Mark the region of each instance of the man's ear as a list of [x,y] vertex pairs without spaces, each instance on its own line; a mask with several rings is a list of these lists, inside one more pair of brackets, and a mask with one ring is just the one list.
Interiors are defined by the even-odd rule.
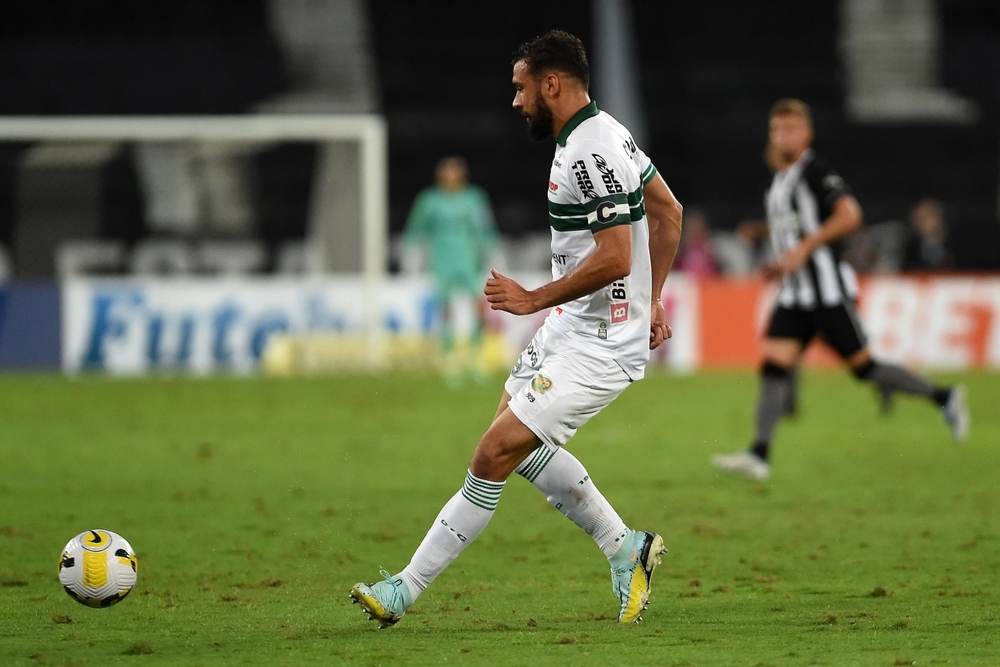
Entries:
[[545,78],[543,82],[544,90],[550,98],[557,97],[561,89],[561,82],[559,76],[554,72],[550,72]]

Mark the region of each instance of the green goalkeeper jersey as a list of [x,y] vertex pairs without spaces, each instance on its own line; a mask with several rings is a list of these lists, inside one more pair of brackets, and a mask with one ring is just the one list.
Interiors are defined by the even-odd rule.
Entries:
[[497,234],[488,196],[480,187],[468,185],[460,190],[450,192],[437,187],[427,188],[418,195],[408,219],[404,239],[408,245],[421,245],[429,249],[429,264],[439,290],[446,293],[452,290],[479,291],[482,286],[485,261],[496,245]]

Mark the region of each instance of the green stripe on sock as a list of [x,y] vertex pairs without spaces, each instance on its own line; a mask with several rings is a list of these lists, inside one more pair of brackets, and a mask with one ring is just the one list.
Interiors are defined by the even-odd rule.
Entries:
[[498,496],[504,486],[504,482],[492,482],[476,478],[470,474],[467,473],[466,484],[481,490],[488,492],[495,492]]
[[536,453],[531,463],[522,475],[532,483],[547,465],[554,455],[555,452],[543,446]]
[[504,484],[503,482],[492,482],[476,478],[469,473],[467,473],[466,481],[462,488],[462,494],[464,498],[474,505],[488,511],[494,511],[498,503]]
[[498,502],[501,493],[486,493],[466,485],[463,489],[465,494],[484,502]]
[[476,506],[488,511],[495,511],[496,504],[490,505],[476,500],[470,497],[466,493],[463,488],[462,494],[465,499],[472,504]]
[[529,466],[523,475],[532,483],[539,473],[544,467],[547,462],[547,449],[543,447],[538,450]]

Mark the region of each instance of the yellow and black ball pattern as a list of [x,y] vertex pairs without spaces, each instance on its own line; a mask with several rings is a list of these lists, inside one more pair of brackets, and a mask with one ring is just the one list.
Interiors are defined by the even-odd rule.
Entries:
[[135,586],[138,566],[137,559],[131,545],[119,535],[108,530],[96,529],[76,535],[64,548],[58,567],[59,579],[67,593],[78,602],[93,607],[109,607],[124,599]]

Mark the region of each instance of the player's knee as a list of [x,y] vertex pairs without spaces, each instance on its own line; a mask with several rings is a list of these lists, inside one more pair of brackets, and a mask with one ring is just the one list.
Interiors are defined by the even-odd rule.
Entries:
[[502,448],[500,440],[487,432],[481,439],[477,446],[472,460],[486,463],[496,460],[502,453]]
[[868,380],[875,371],[877,364],[869,358],[863,363],[857,366],[852,366],[852,373],[860,380]]
[[485,448],[481,442],[474,452],[469,468],[474,474],[481,477],[485,477],[484,473],[491,471],[496,467],[496,458],[495,453]]
[[761,368],[761,375],[765,377],[776,378],[786,378],[790,376],[792,368],[780,365],[770,360],[766,360]]
[[512,450],[499,434],[488,431],[481,439],[473,455],[470,467],[474,475],[492,480],[500,470],[504,470],[509,467],[508,459],[512,456]]

